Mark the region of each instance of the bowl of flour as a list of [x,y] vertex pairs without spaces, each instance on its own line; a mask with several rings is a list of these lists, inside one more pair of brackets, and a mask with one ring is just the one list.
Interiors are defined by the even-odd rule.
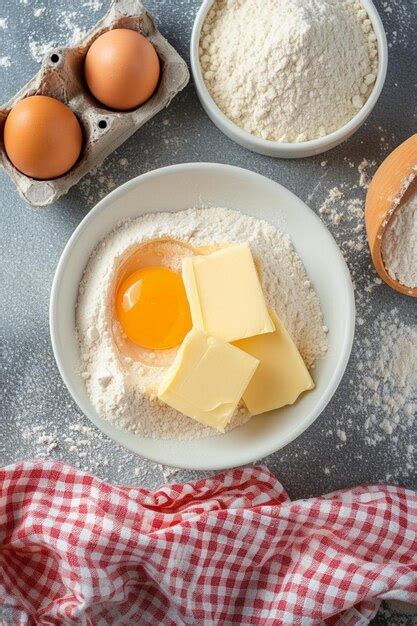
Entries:
[[388,47],[382,22],[371,0],[223,0],[205,0],[196,16],[191,41],[191,67],[198,95],[204,109],[216,126],[231,139],[253,151],[273,157],[298,158],[319,154],[336,146],[351,136],[365,121],[374,107],[383,88],[387,69]]
[[[337,389],[350,355],[354,329],[354,298],[349,272],[337,245],[318,217],[300,200],[282,186],[258,174],[227,165],[198,163],[177,165],[150,172],[130,181],[107,196],[85,217],[69,241],[59,262],[51,292],[50,324],[53,349],[62,377],[77,404],[97,427],[118,443],[155,462],[193,469],[217,469],[236,466],[258,460],[282,447],[300,435],[318,417]],[[259,266],[262,285],[268,303],[274,308],[289,331],[311,372],[316,386],[293,405],[251,418],[241,407],[235,415],[229,431],[220,435],[160,403],[148,389],[156,387],[164,371],[164,364],[124,358],[112,337],[109,298],[112,280],[119,265],[130,251],[148,241],[165,241],[167,237],[194,246],[228,243],[248,242]]]

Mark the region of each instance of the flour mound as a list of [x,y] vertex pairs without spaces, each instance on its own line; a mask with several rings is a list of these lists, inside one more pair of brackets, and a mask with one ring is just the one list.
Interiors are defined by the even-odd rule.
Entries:
[[[89,260],[80,286],[76,315],[82,367],[81,371],[92,403],[99,414],[119,427],[146,437],[169,439],[190,439],[214,435],[213,430],[190,419],[159,401],[155,394],[167,367],[135,361],[121,354],[116,345],[113,332],[114,316],[111,296],[114,278],[119,266],[138,245],[153,239],[173,238],[197,247],[220,243],[248,243],[259,266],[261,283],[269,306],[274,309],[292,336],[307,365],[311,368],[327,351],[327,337],[318,298],[306,274],[304,267],[289,238],[267,223],[228,209],[212,208],[208,209],[190,209],[182,212],[151,214],[123,223],[99,244]],[[233,428],[248,421],[250,415],[242,404],[237,410],[229,428]]]
[[377,50],[376,37],[366,11],[360,0],[261,0],[217,0],[208,14],[203,26],[200,44],[200,58],[204,79],[211,95],[216,103],[229,119],[248,132],[266,139],[285,142],[301,142],[329,134],[347,123],[365,103],[372,89],[377,73]]
[[417,288],[417,184],[415,184],[411,195],[396,211],[385,231],[382,243],[382,254],[385,266],[387,271],[391,277],[407,287],[413,288]]

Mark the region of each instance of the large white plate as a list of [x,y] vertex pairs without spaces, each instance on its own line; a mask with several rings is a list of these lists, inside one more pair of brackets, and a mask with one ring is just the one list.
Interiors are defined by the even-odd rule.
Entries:
[[[220,164],[197,163],[176,165],[147,173],[126,183],[108,195],[84,218],[70,239],[59,261],[52,288],[50,307],[50,326],[53,349],[60,372],[71,394],[85,415],[100,429],[115,441],[140,455],[160,463],[191,469],[218,469],[236,466],[257,460],[281,448],[299,436],[321,413],[335,392],[347,365],[353,340],[355,311],[352,284],[347,266],[333,238],[317,216],[298,198],[282,186],[262,176],[247,170]],[[316,388],[301,398],[295,405],[253,418],[249,423],[224,435],[192,441],[155,440],[142,438],[120,430],[97,414],[89,400],[84,383],[79,374],[79,351],[75,333],[75,306],[79,283],[88,259],[95,245],[123,218],[134,218],[146,213],[209,206],[228,207],[268,221],[290,236],[318,293],[329,332],[330,349],[315,371]]]

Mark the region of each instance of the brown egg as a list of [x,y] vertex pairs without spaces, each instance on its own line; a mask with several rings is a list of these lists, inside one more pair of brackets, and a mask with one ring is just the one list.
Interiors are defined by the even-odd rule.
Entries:
[[35,179],[46,180],[56,178],[63,175],[71,169],[76,162],[80,154],[82,146],[82,133],[80,125],[75,115],[65,104],[51,97],[40,95],[27,97],[16,104],[9,113],[4,126],[4,146],[8,157],[14,166],[24,174]]
[[158,56],[152,44],[143,36],[135,31],[128,29],[113,29],[98,37],[88,50],[85,61],[85,77],[89,88],[93,95],[104,105],[115,110],[127,110],[136,108],[148,100],[154,92],[158,84],[160,73],[160,65]]

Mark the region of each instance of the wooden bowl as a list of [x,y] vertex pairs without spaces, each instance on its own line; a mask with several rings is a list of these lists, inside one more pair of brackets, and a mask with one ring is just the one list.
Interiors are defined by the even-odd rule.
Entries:
[[417,175],[417,134],[415,134],[395,149],[381,164],[374,176],[368,190],[365,206],[365,221],[367,234],[372,260],[376,270],[383,281],[395,290],[408,296],[417,297],[417,288],[410,288],[393,279],[388,273],[385,267],[381,250],[384,233],[394,214],[401,205],[407,192]]

